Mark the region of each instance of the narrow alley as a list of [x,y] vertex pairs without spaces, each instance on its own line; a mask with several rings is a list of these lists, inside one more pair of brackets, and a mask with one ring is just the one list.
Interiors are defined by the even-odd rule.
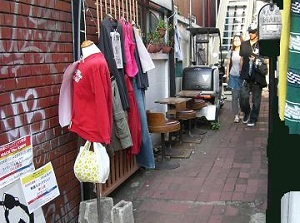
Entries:
[[[121,200],[132,201],[135,223],[250,223],[264,223],[267,204],[267,159],[266,154],[268,131],[268,91],[263,91],[261,109],[259,121],[255,127],[248,127],[242,123],[233,123],[230,97],[220,111],[220,130],[212,130],[205,126],[193,129],[195,136],[199,138],[198,143],[183,143],[180,147],[190,148],[192,152],[188,158],[172,158],[171,161],[180,162],[180,167],[172,170],[139,170],[113,193],[108,197],[112,197],[115,203]],[[203,133],[204,129],[207,133],[201,135],[196,132]]]

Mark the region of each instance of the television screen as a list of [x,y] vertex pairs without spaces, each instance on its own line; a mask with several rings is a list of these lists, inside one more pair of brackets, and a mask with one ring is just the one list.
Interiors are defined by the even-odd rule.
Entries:
[[190,90],[209,91],[214,91],[214,86],[213,82],[214,76],[214,71],[215,70],[210,67],[187,67],[183,69],[182,86],[182,90]]

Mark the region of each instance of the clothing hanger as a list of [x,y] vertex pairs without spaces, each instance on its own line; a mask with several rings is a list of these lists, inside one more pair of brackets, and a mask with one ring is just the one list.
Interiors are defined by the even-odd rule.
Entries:
[[119,19],[122,21],[126,24],[128,23],[125,17],[123,16]]
[[114,19],[112,15],[109,13],[107,13],[106,16],[111,19]]
[[117,21],[109,12],[108,14],[107,12],[106,17],[113,21]]

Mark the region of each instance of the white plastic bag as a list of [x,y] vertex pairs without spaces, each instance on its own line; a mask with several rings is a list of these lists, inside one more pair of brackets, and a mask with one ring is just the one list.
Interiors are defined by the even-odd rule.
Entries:
[[100,159],[99,165],[100,179],[100,183],[105,183],[108,178],[110,171],[110,159],[105,147],[100,143],[93,142],[94,150],[95,152],[96,150],[98,154]]
[[105,147],[100,143],[93,143],[94,151],[90,151],[91,141],[87,141],[84,146],[81,146],[79,153],[75,161],[74,166],[74,173],[77,179],[81,182],[101,183],[105,183],[108,178],[110,170],[110,160]]

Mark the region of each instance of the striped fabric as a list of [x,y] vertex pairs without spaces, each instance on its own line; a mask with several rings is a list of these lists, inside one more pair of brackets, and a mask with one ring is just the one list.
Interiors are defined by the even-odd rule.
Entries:
[[290,35],[289,58],[287,77],[287,90],[285,110],[284,119],[285,117],[285,123],[289,128],[289,134],[300,134],[300,61],[300,4],[300,0],[292,0],[291,9],[291,16]]

